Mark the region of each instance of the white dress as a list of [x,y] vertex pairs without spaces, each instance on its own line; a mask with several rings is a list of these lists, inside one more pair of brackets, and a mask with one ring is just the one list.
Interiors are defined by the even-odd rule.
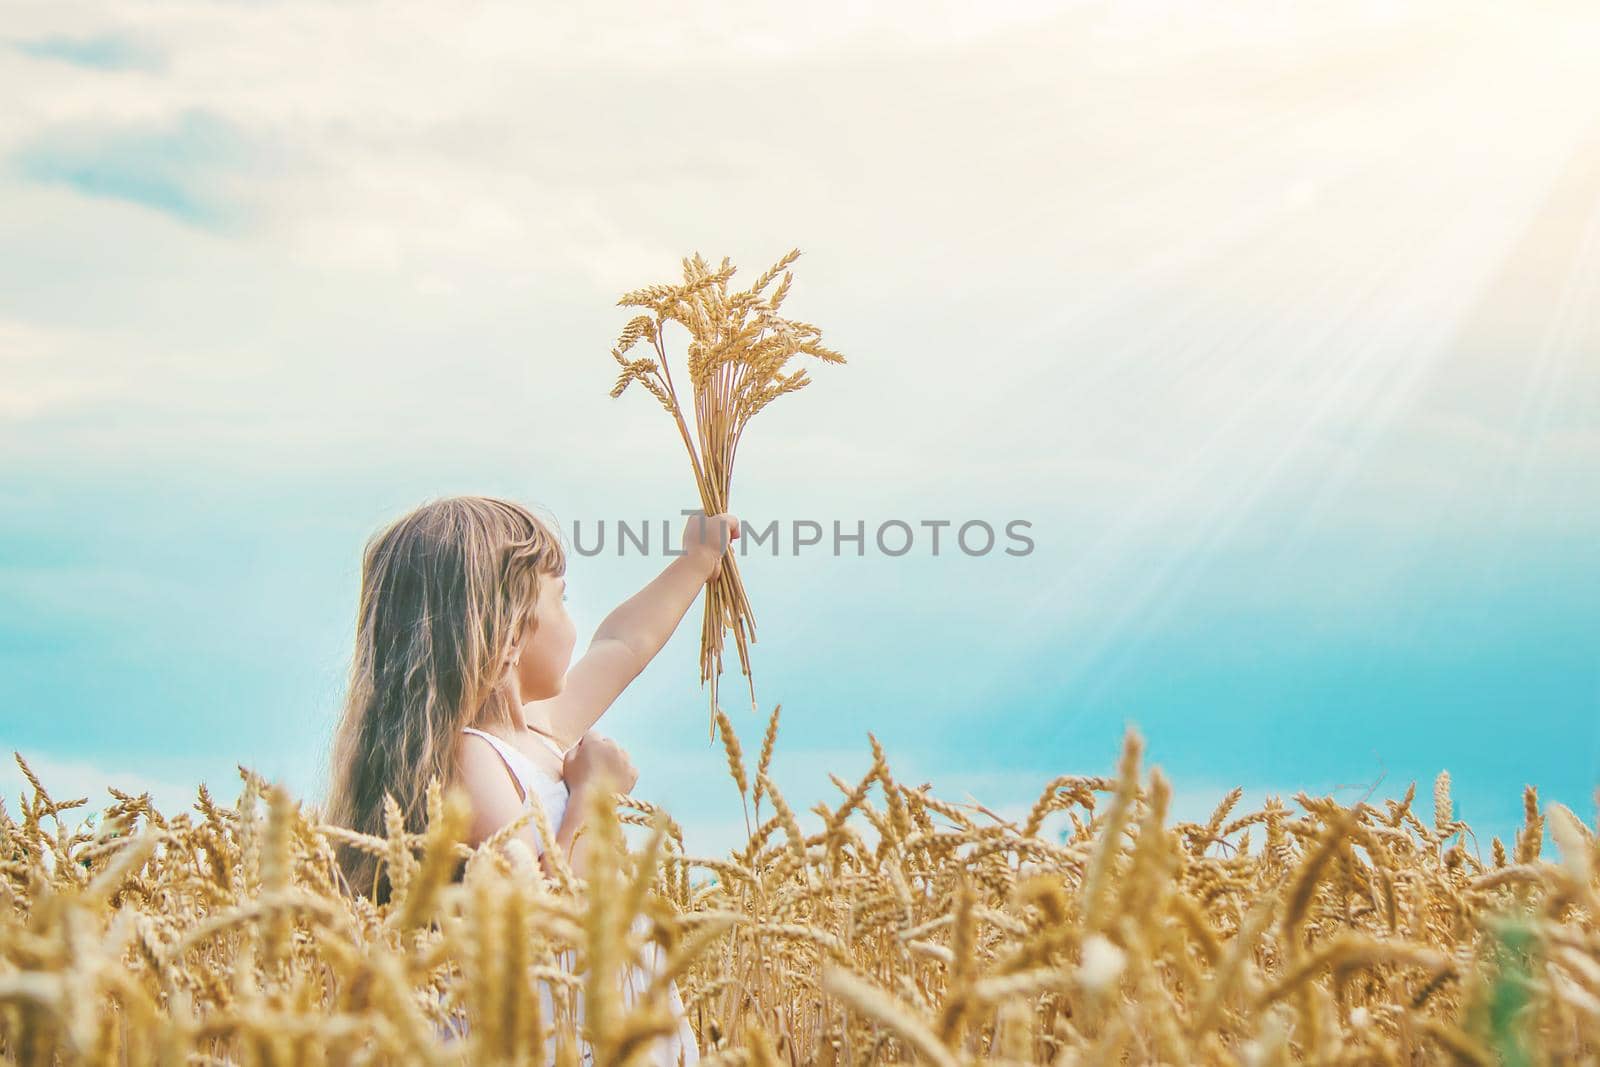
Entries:
[[[493,746],[521,787],[525,798],[536,793],[545,807],[553,832],[559,828],[567,807],[569,792],[566,782],[551,777],[523,753],[494,735],[467,726],[464,730],[482,737]],[[676,1035],[655,1040],[649,1062],[655,1067],[689,1067],[700,1062],[698,1046],[675,982],[669,983],[667,993],[669,1004],[678,1022]],[[642,948],[643,957],[638,963],[621,969],[624,1004],[633,1005],[649,983],[652,974],[665,963],[659,944],[647,941]],[[553,998],[547,981],[539,981],[543,1017],[547,1024],[555,1017]],[[593,1053],[587,1042],[580,1039],[582,1063],[593,1063]],[[566,753],[555,741],[543,735],[536,735],[564,760]],[[576,993],[577,1016],[580,1024],[583,1016],[583,994],[580,988]],[[443,1036],[464,1034],[463,1024],[458,1023],[450,1029],[440,1031]],[[558,954],[568,968],[573,965],[575,955],[571,950]],[[647,922],[641,917],[635,920],[634,929],[642,933],[647,929]],[[552,1033],[549,1048],[553,1057],[556,1036]]]

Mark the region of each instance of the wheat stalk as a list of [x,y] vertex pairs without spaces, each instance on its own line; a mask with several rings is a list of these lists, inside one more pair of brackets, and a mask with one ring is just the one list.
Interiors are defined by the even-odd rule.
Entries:
[[[623,294],[617,305],[647,309],[627,322],[611,354],[621,369],[610,395],[618,398],[633,381],[651,393],[673,419],[690,460],[705,515],[728,513],[736,451],[749,420],[774,399],[802,388],[810,381],[804,369],[784,372],[790,359],[806,354],[830,363],[843,363],[845,357],[819,344],[820,330],[808,323],[787,319],[778,313],[793,278],[786,269],[801,253],[794,248],[744,291],[729,294],[726,283],[736,271],[726,256],[714,272],[699,254],[682,260],[683,284],[650,286]],[[755,619],[731,550],[708,585],[702,624],[701,684],[710,683],[709,696],[713,717],[717,709],[717,684],[723,669],[724,630],[733,632],[742,670],[749,684],[752,710],[757,706],[748,645],[755,642]],[[688,398],[681,395],[672,376],[664,339],[666,322],[677,322],[689,335],[687,346]],[[627,355],[642,339],[654,348],[655,358]],[[784,277],[774,294],[763,294],[781,272]],[[693,411],[693,431],[685,418],[686,408]]]

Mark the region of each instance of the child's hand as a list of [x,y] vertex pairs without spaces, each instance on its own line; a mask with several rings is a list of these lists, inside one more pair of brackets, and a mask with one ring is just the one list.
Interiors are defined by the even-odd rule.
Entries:
[[638,774],[627,754],[615,740],[587,731],[564,759],[563,773],[571,789],[590,788],[599,784],[601,779],[609,779],[613,791],[628,794],[637,782]]
[[688,519],[682,537],[683,554],[703,562],[707,573],[707,581],[712,580],[720,574],[722,559],[732,541],[738,539],[740,523],[738,519],[728,512],[707,518],[702,514],[691,515]]

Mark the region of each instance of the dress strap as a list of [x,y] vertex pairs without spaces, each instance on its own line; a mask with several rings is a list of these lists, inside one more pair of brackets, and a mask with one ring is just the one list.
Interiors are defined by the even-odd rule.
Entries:
[[530,727],[529,732],[533,733],[542,741],[560,758],[564,761],[568,750],[563,748],[554,739],[543,733]]
[[508,744],[492,734],[472,727],[464,727],[463,732],[472,733],[485,739],[498,753],[524,794],[524,800],[532,788],[525,776],[524,768],[531,765],[525,755],[512,749]]

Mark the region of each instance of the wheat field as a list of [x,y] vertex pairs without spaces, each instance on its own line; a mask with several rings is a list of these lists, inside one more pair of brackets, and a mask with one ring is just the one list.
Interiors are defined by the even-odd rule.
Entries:
[[[1594,832],[1567,809],[1525,792],[1526,823],[1509,849],[1496,838],[1481,860],[1469,827],[1453,818],[1447,773],[1435,783],[1431,820],[1405,800],[1346,805],[1304,794],[1243,814],[1233,790],[1204,823],[1167,822],[1171,788],[1159,767],[1141,768],[1143,740],[1130,729],[1115,774],[1052,779],[1021,823],[897,782],[875,737],[869,773],[814,809],[811,834],[769,778],[779,718],[774,710],[753,768],[725,715],[716,717],[731,777],[754,819],[747,847],[721,857],[690,855],[670,814],[629,795],[593,803],[584,832],[595,835],[586,879],[558,863],[548,879],[510,826],[475,850],[464,845],[465,796],[432,783],[427,833],[364,838],[319,823],[316,809],[242,766],[238,803],[221,807],[201,785],[193,810],[171,814],[118,790],[92,823],[71,829],[61,817],[88,800],[55,801],[17,754],[32,789],[16,814],[0,807],[0,1057],[10,1064],[519,1064],[579,1062],[572,999],[586,997],[581,1034],[599,1065],[632,1063],[670,1022],[662,988],[676,981],[707,1064],[1592,1064],[1600,1061],[1600,950]],[[384,857],[396,890],[382,908],[341,892],[333,878],[332,842],[343,837]],[[654,985],[630,1005],[615,993],[618,970],[648,939],[666,959]],[[1061,812],[1072,831],[1046,836],[1041,827]],[[1560,857],[1541,855],[1546,820]],[[535,804],[522,816],[549,831]]]

